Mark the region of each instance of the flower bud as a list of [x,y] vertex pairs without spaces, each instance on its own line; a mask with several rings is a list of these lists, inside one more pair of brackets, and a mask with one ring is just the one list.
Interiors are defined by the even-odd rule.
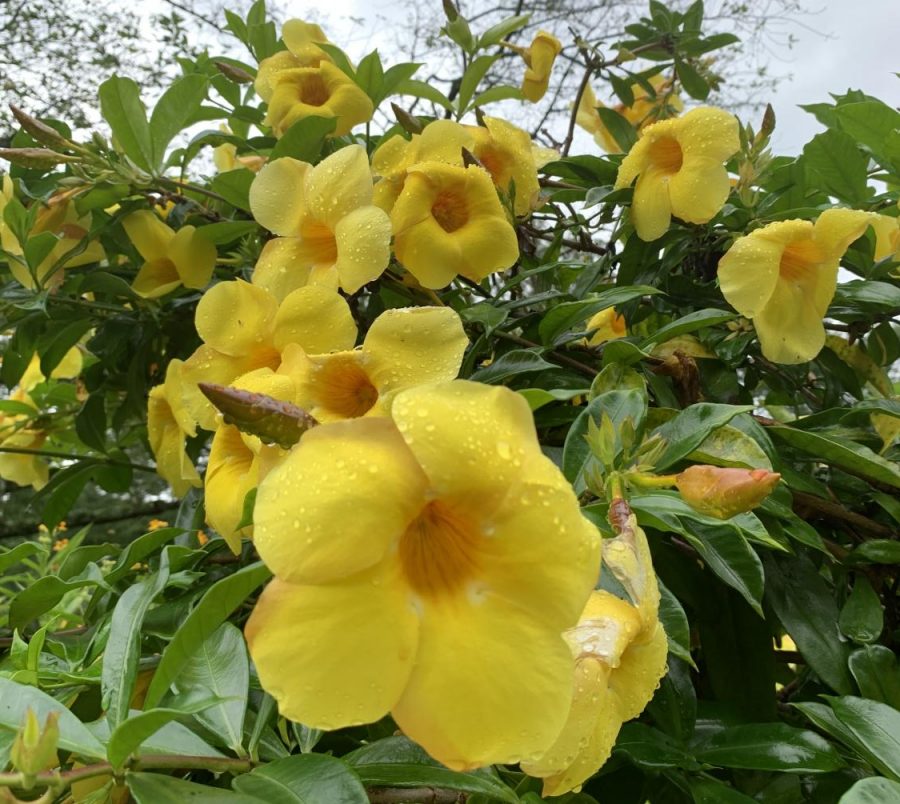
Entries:
[[79,161],[74,157],[58,153],[45,148],[0,148],[0,158],[4,159],[17,166],[32,169],[46,169],[51,168],[59,164]]
[[71,147],[72,143],[57,130],[28,114],[11,103],[10,110],[23,129],[42,145],[65,148]]
[[770,494],[780,480],[780,474],[761,469],[725,468],[707,465],[694,465],[680,473],[676,479],[676,485],[683,499],[698,512],[720,519],[727,519],[757,507]]
[[43,731],[33,710],[29,707],[26,711],[25,721],[12,746],[10,758],[15,768],[26,775],[33,775],[57,765],[57,758],[56,754],[59,735],[58,719],[59,711],[48,712]]

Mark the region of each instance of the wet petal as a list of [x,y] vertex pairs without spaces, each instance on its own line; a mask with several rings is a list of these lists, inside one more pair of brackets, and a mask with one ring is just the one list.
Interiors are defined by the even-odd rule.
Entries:
[[251,184],[249,196],[251,210],[258,223],[276,234],[283,236],[294,236],[299,234],[301,221],[306,213],[305,181],[312,168],[309,164],[289,157],[283,157],[264,165]]
[[710,107],[701,107],[692,110],[673,122],[678,142],[686,156],[703,156],[722,163],[735,154],[740,148],[738,129],[738,122],[735,116],[721,109]]
[[167,257],[168,246],[175,233],[155,214],[149,210],[137,210],[123,218],[122,224],[129,239],[143,258],[147,261],[159,260]]
[[731,188],[727,172],[721,162],[711,157],[686,155],[681,169],[669,179],[668,186],[672,212],[675,216],[689,223],[705,223],[712,219],[722,208],[729,195]]
[[[753,319],[763,353],[770,360],[777,363],[794,364],[811,360],[819,353],[825,342],[825,333],[821,313],[816,307],[815,300],[809,296],[801,284],[779,280],[767,304]],[[838,268],[834,265],[835,275]]]
[[205,287],[211,279],[217,257],[216,248],[203,232],[191,226],[184,226],[176,234],[169,245],[169,253],[184,286],[193,289],[200,289]]
[[273,344],[282,352],[288,343],[297,344],[310,354],[321,354],[351,348],[356,341],[357,329],[347,302],[336,292],[320,285],[307,285],[289,293],[278,308],[274,323]]
[[[279,303],[291,292],[309,283],[310,265],[304,261],[305,251],[300,239],[295,237],[279,237],[268,241],[263,248],[254,268],[251,280],[252,284],[268,291]],[[338,286],[335,281],[335,291]]]
[[850,245],[864,233],[866,229],[877,217],[872,213],[856,210],[834,208],[823,211],[819,216],[814,225],[814,240],[821,245],[831,258],[839,260]]
[[335,269],[342,289],[348,293],[354,293],[364,285],[379,277],[384,271],[390,259],[391,222],[386,212],[376,206],[363,206],[349,213],[338,222],[335,229],[335,237],[338,254]]
[[665,234],[670,224],[672,208],[669,197],[669,176],[662,172],[651,167],[641,173],[636,183],[631,210],[631,216],[637,234],[643,241],[653,241]]
[[339,150],[325,159],[309,172],[305,186],[305,196],[309,214],[333,230],[346,215],[360,207],[372,205],[373,181],[365,149],[360,145],[350,145]]
[[205,343],[226,355],[235,356],[247,355],[267,345],[271,338],[277,309],[277,302],[267,291],[239,279],[232,281],[220,282],[204,293],[197,306],[195,321],[198,333]]
[[257,456],[246,444],[239,430],[233,426],[222,423],[216,431],[212,441],[205,479],[205,498],[206,520],[225,540],[235,554],[240,553],[240,541],[250,528],[237,529],[242,517],[246,495],[257,486],[259,473]]

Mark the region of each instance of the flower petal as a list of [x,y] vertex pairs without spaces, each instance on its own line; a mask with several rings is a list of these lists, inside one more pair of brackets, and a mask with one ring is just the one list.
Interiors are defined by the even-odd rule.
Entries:
[[389,217],[385,211],[376,206],[364,206],[350,212],[337,223],[334,231],[338,254],[335,268],[342,289],[348,293],[354,293],[364,285],[379,277],[384,271],[390,259],[391,222]]
[[373,181],[365,149],[360,145],[350,145],[339,150],[325,159],[310,171],[305,180],[305,196],[308,213],[333,230],[344,217],[357,208],[371,205],[373,196]]
[[309,285],[290,292],[279,307],[274,321],[273,344],[282,352],[288,343],[299,344],[309,354],[320,354],[352,348],[356,340],[357,330],[347,302],[336,292],[320,285]]
[[644,241],[653,241],[664,235],[670,224],[672,210],[669,195],[669,176],[662,171],[649,167],[638,178],[634,191],[631,209],[631,217],[637,234]]
[[727,172],[720,160],[705,156],[695,156],[689,153],[684,156],[682,168],[669,179],[668,188],[672,214],[684,221],[691,223],[705,223],[712,219],[722,208],[730,193],[731,187]]
[[246,626],[246,639],[263,687],[277,700],[281,715],[315,728],[332,729],[379,720],[391,709],[406,685],[417,644],[417,621],[403,588],[391,574],[391,564],[382,564],[340,582],[319,586],[296,586],[276,577],[264,590]]
[[249,197],[251,210],[258,223],[274,233],[283,236],[294,236],[299,234],[301,222],[306,212],[306,201],[304,193],[304,182],[312,168],[310,164],[288,157],[282,157],[263,166],[250,186]]
[[685,156],[703,156],[722,163],[735,154],[740,148],[738,129],[739,125],[735,116],[721,109],[710,107],[699,107],[673,121],[677,139]]
[[347,577],[378,563],[423,505],[427,480],[394,425],[386,419],[371,418],[321,425],[307,432],[285,461],[268,475],[259,488],[255,511],[255,545],[261,557],[279,578],[296,583],[322,583]]
[[174,264],[171,260],[164,258],[145,262],[141,267],[132,283],[132,290],[143,298],[158,298],[173,290],[181,285],[181,279]]
[[[770,298],[764,307],[753,319],[763,353],[771,361],[784,364],[796,364],[813,359],[825,344],[825,332],[822,319],[822,314],[802,284],[779,280]],[[835,264],[834,273],[838,270]]]
[[241,433],[236,427],[226,424],[220,424],[212,441],[205,479],[205,498],[206,520],[226,541],[233,553],[239,554],[241,539],[250,528],[237,529],[242,517],[246,495],[257,486],[259,471],[257,456],[246,444]]
[[839,260],[850,245],[863,234],[868,226],[874,222],[877,216],[875,214],[863,211],[839,208],[824,210],[817,219],[814,225],[813,239],[822,246],[832,259]]
[[[291,291],[309,284],[310,264],[303,262],[304,250],[301,240],[295,237],[279,237],[268,241],[263,248],[253,270],[251,281],[255,286],[265,289],[280,303]],[[335,281],[333,290],[337,290],[337,282]]]
[[217,257],[216,247],[201,230],[197,230],[192,226],[184,226],[176,234],[169,245],[169,255],[176,268],[182,283],[187,288],[200,289],[205,287],[210,281],[215,265]]
[[271,337],[277,310],[277,301],[266,291],[242,280],[219,282],[204,293],[197,306],[195,321],[198,333],[206,344],[227,355],[234,356],[248,355],[266,345]]
[[149,210],[137,210],[123,218],[122,224],[129,239],[144,259],[150,261],[166,258],[169,244],[175,233],[156,214]]

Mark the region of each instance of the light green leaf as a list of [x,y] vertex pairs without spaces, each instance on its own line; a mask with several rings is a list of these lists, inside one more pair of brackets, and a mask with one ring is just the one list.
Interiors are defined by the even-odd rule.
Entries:
[[137,165],[150,173],[155,167],[153,142],[138,84],[131,79],[114,76],[105,81],[99,88],[99,96],[102,115],[111,128],[114,138],[127,156]]

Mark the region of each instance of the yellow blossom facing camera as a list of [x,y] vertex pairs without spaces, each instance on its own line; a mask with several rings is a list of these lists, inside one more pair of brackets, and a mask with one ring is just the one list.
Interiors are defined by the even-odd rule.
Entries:
[[659,121],[643,129],[638,140],[620,164],[615,189],[629,187],[637,178],[631,209],[632,222],[639,237],[646,241],[656,240],[666,232],[673,215],[688,223],[707,223],[721,210],[730,192],[730,183],[724,163],[739,150],[738,122],[734,116],[720,109],[703,107],[692,110],[680,118]]
[[132,284],[133,291],[145,298],[157,298],[181,286],[194,289],[201,289],[209,283],[215,266],[217,256],[215,246],[201,231],[192,226],[183,226],[176,232],[168,226],[151,210],[138,210],[127,215],[122,222],[127,235],[141,256],[145,260]]
[[626,321],[621,315],[617,314],[614,308],[606,308],[593,315],[588,321],[585,328],[591,336],[587,339],[587,346],[598,346],[608,341],[622,338],[627,334]]
[[351,145],[339,150],[315,166],[290,158],[281,158],[265,166],[251,185],[250,196],[251,209],[258,222],[274,233],[289,240],[267,256],[268,272],[278,267],[296,274],[302,274],[304,283],[319,284],[352,293],[380,276],[389,263],[391,227],[387,213],[373,204],[373,182],[365,149],[359,145]]
[[286,354],[281,370],[294,378],[298,386],[294,402],[320,422],[367,416],[388,415],[393,397],[402,391],[423,384],[451,380],[457,376],[468,341],[458,314],[448,307],[420,307],[387,310],[373,322],[361,347],[351,351],[338,351],[323,355],[308,355],[300,348]]
[[[682,111],[683,104],[679,96],[671,93],[672,81],[659,74],[648,79],[656,94],[652,97],[644,85],[637,81],[630,85],[634,98],[631,105],[617,104],[611,108],[639,130],[655,122],[658,116],[671,117],[673,113]],[[595,141],[608,153],[620,153],[623,149],[606,127],[597,111],[598,107],[603,108],[604,104],[597,99],[591,86],[587,85],[579,103],[575,123],[593,135]]]
[[540,449],[527,402],[509,389],[457,381],[402,391],[393,401],[392,418],[365,418],[322,425],[307,431],[289,456],[260,484],[255,511],[255,546],[276,577],[264,591],[245,629],[249,647],[263,687],[276,698],[281,715],[317,728],[330,729],[376,721],[389,712],[401,730],[443,764],[457,770],[530,759],[542,754],[563,727],[572,695],[574,658],[561,632],[575,625],[598,575],[600,552],[597,531],[583,518],[571,486]]
[[875,216],[871,213],[846,209],[831,209],[823,212],[814,223],[804,220],[790,220],[774,222],[737,239],[718,264],[718,278],[725,299],[742,315],[753,320],[764,356],[777,363],[794,364],[812,360],[825,344],[824,316],[835,294],[840,259],[851,243],[863,234]]
[[562,44],[556,37],[546,31],[540,30],[527,48],[523,48],[505,44],[518,52],[525,62],[526,68],[521,89],[523,96],[532,103],[536,103],[543,97],[547,90],[552,69],[556,58],[562,49]]
[[567,631],[565,635],[575,659],[575,685],[568,720],[552,747],[538,760],[521,763],[524,772],[544,779],[543,796],[556,796],[577,789],[604,764],[611,752],[622,724],[638,716],[648,704],[666,671],[668,647],[666,635],[658,619],[659,591],[645,535],[631,514],[617,537],[603,541],[603,565],[617,577],[632,601],[626,601],[606,591],[593,592],[576,626]]
[[391,217],[395,239],[394,248],[397,259],[424,287],[435,289],[445,287],[458,274],[479,282],[493,272],[510,267],[517,260],[519,252],[516,233],[504,211],[490,176],[484,169],[476,166],[459,167],[436,162],[426,162],[410,167],[403,189],[392,210]]
[[317,66],[282,69],[275,78],[265,121],[266,125],[271,126],[276,137],[282,136],[296,121],[311,116],[336,119],[336,126],[330,136],[339,137],[349,133],[352,128],[371,119],[374,109],[372,101],[356,83],[331,62],[323,61]]
[[276,53],[260,62],[254,87],[264,101],[269,102],[281,75],[286,70],[304,67],[317,67],[322,61],[332,61],[327,53],[317,45],[330,43],[321,28],[317,25],[296,19],[286,21],[282,29],[282,38],[288,49]]

